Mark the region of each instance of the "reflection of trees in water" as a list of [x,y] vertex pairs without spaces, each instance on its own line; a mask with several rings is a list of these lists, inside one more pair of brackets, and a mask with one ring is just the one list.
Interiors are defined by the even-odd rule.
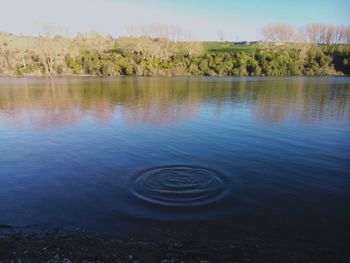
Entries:
[[279,122],[290,116],[300,120],[310,122],[323,119],[334,119],[349,118],[350,114],[349,95],[350,95],[349,84],[344,83],[332,84],[325,80],[308,79],[287,81],[281,79],[272,81],[268,85],[263,87],[255,86],[254,89],[257,89],[255,103],[256,104],[255,111],[258,118],[268,122]]
[[72,79],[61,78],[40,80],[26,79],[3,81],[0,85],[0,120],[12,126],[31,125],[36,128],[43,129],[74,124],[86,117],[91,117],[100,121],[110,122],[117,112],[130,125],[141,124],[145,123],[159,125],[175,122],[194,117],[198,112],[201,105],[209,105],[217,117],[224,111],[233,110],[240,105],[253,109],[257,118],[269,122],[279,122],[288,117],[293,117],[303,121],[309,121],[324,119],[348,118],[350,114],[349,97],[350,93],[349,84],[340,81],[336,84],[330,84],[327,79],[272,79],[268,80],[262,79],[251,80],[239,79],[169,78],[124,78],[114,79],[82,78]]
[[114,107],[108,104],[108,100],[101,99],[101,97],[96,97],[88,88],[75,83],[71,85],[62,79],[56,82],[45,78],[45,81],[33,82],[34,83],[24,81],[20,84],[14,83],[5,87],[1,87],[0,92],[0,103],[4,109],[1,118],[7,123],[13,126],[31,125],[36,128],[43,129],[54,127],[60,127],[76,123],[85,116],[90,115],[95,117],[100,120],[106,120],[110,119],[114,111]]
[[171,82],[165,79],[157,81],[153,79],[135,79],[132,85],[126,89],[127,93],[125,97],[126,99],[123,104],[122,115],[129,125],[141,124],[144,123],[160,125],[173,122],[177,122],[194,117],[197,113],[200,105],[200,97],[197,89],[190,84],[182,81],[178,82]]

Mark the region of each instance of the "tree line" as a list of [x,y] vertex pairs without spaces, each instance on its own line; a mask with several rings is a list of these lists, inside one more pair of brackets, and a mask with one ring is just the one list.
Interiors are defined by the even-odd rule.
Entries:
[[[192,36],[179,28],[160,26],[144,27],[129,29],[129,36],[114,38],[110,35],[104,36],[96,32],[79,33],[74,37],[69,37],[63,28],[50,25],[45,26],[42,33],[38,36],[20,36],[7,33],[0,33],[0,75],[83,75],[116,76],[127,75],[150,76],[202,75],[211,76],[230,76],[234,75],[245,76],[331,75],[350,74],[349,53],[349,27],[312,24],[306,26],[304,32],[305,40],[297,41],[295,30],[290,26],[283,24],[274,24],[263,28],[262,33],[265,37],[265,41],[259,43],[258,48],[227,52],[216,52],[205,49],[202,42],[193,41]],[[284,45],[275,45],[280,43]]]
[[265,41],[269,41],[279,43],[288,43],[292,42],[307,43],[324,44],[328,45],[337,44],[350,44],[350,26],[316,23],[311,23],[307,25],[297,29],[290,25],[281,23],[269,25],[262,28],[262,34]]

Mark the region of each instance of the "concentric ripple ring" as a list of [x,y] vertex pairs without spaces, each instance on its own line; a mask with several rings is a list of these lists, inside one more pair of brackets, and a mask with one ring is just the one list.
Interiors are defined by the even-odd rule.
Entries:
[[136,197],[150,203],[167,206],[187,207],[208,205],[217,202],[222,199],[225,195],[226,190],[224,180],[220,178],[218,173],[210,169],[201,167],[185,166],[169,166],[165,167],[158,167],[141,172],[134,179],[131,191]]

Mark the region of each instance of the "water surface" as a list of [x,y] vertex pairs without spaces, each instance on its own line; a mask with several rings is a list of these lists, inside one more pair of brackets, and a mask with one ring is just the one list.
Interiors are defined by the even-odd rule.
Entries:
[[175,235],[208,239],[225,240],[240,235],[264,236],[329,242],[350,240],[350,90],[350,79],[345,78],[101,78],[28,78],[0,79],[0,224],[12,224],[18,226],[36,226],[74,228],[109,234],[157,238]]

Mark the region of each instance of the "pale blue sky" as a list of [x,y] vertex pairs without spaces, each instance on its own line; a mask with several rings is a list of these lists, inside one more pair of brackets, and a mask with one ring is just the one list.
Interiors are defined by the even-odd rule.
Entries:
[[1,7],[0,14],[0,31],[28,34],[37,34],[42,23],[53,23],[67,27],[72,35],[78,31],[85,31],[96,30],[105,34],[110,33],[114,36],[125,35],[127,26],[136,26],[142,24],[158,24],[179,26],[195,34],[196,39],[207,40],[213,40],[218,39],[218,31],[224,31],[226,40],[251,40],[260,38],[260,30],[263,25],[278,22],[288,23],[297,27],[313,22],[318,22],[340,24],[350,24],[350,18],[348,14],[350,9],[350,0],[295,0],[291,1],[275,0],[181,0],[174,1],[154,0],[33,0],[0,0]]

